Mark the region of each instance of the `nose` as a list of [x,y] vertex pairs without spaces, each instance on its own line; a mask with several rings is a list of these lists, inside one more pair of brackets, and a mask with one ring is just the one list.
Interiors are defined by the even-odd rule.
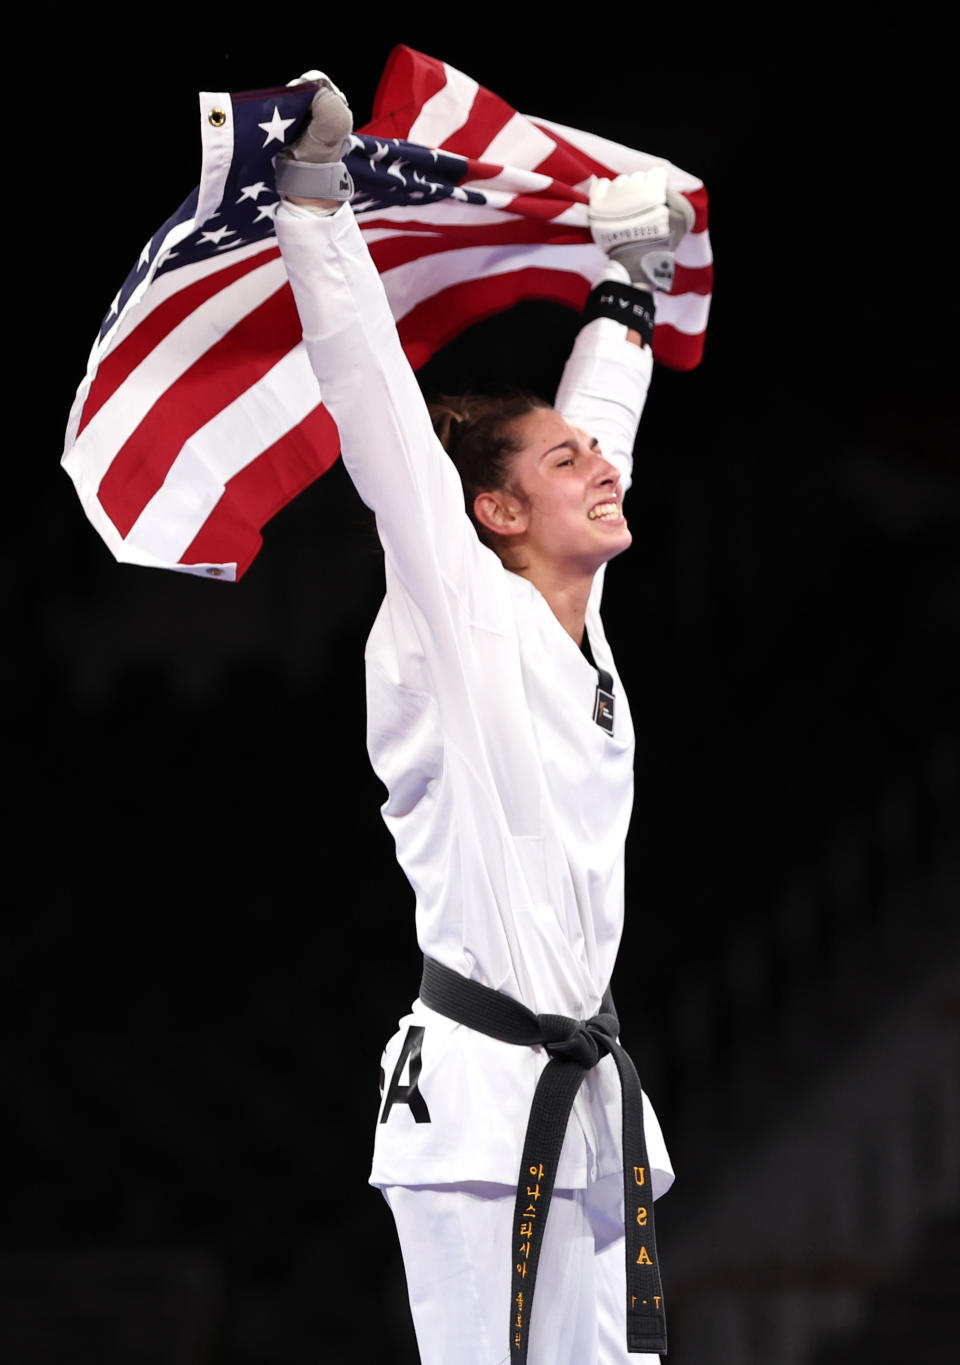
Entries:
[[617,467],[598,452],[593,452],[596,457],[596,471],[594,477],[594,482],[599,485],[613,484],[618,485],[620,480],[620,472]]

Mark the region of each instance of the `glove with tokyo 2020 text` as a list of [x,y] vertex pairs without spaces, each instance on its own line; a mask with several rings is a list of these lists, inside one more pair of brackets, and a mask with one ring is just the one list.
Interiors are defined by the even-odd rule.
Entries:
[[676,261],[676,250],[682,237],[692,228],[695,218],[693,207],[685,197],[667,187],[667,168],[661,164],[648,169],[610,179],[595,177],[590,185],[588,217],[592,237],[604,252],[626,268],[633,284],[650,290],[669,291],[673,283]]

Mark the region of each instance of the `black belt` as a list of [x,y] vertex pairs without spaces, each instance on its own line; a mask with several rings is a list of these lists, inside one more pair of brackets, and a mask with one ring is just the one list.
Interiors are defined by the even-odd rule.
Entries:
[[627,1350],[631,1353],[667,1353],[665,1313],[655,1241],[652,1187],[644,1137],[641,1085],[633,1061],[617,1041],[619,1024],[608,989],[599,1014],[584,1022],[563,1016],[538,1015],[511,998],[425,957],[419,997],[430,1009],[500,1041],[527,1046],[543,1045],[552,1058],[539,1077],[531,1108],[522,1155],[514,1217],[515,1244],[519,1247],[512,1274],[510,1313],[511,1361],[525,1365],[537,1267],[560,1155],[572,1105],[587,1071],[607,1052],[614,1058],[621,1084],[622,1099],[627,1315]]

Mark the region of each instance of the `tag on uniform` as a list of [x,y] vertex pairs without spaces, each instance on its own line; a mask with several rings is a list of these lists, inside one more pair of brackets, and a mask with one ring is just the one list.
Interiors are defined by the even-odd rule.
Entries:
[[595,699],[594,720],[603,729],[612,736],[614,729],[614,696],[612,690],[608,690],[602,684],[598,682]]

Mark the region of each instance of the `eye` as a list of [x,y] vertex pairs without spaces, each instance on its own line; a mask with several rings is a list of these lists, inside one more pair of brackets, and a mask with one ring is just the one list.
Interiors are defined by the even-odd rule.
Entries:
[[573,465],[574,461],[574,456],[569,456],[557,462],[556,467],[560,468],[569,465]]

